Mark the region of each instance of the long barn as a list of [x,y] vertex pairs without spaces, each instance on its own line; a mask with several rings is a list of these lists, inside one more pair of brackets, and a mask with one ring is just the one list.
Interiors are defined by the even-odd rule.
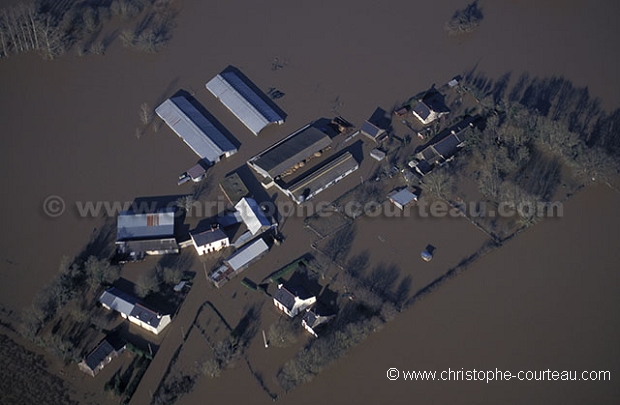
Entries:
[[285,115],[274,108],[265,100],[267,96],[257,88],[244,76],[237,69],[229,67],[225,70],[206,83],[206,88],[230,110],[254,135],[258,135],[261,130],[272,123],[283,124],[285,119]]
[[202,159],[206,160],[212,164],[217,162],[223,157],[228,157],[237,152],[237,149],[232,143],[214,124],[183,96],[176,96],[165,101],[159,106],[155,110],[158,116],[165,121],[168,126]]

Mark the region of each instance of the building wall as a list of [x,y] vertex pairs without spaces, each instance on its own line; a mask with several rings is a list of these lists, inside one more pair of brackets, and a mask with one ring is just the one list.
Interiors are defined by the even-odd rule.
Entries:
[[292,315],[290,316],[294,317],[294,316],[308,308],[316,302],[316,298],[312,297],[306,300],[301,300],[296,297],[295,300],[295,304],[292,311],[291,310]]
[[199,246],[194,243],[195,248],[197,252],[199,255],[203,255],[207,253],[215,252],[223,249],[228,246],[229,246],[229,240],[227,237],[226,239],[218,241],[216,241],[212,243],[200,246]]
[[283,312],[290,317],[294,317],[288,309],[278,301],[274,298],[274,305]]

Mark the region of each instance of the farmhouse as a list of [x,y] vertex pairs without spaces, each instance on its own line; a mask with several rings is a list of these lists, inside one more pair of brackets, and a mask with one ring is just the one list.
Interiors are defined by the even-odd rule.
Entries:
[[161,209],[148,213],[135,212],[132,210],[124,211],[119,214],[117,220],[117,239],[116,244],[118,252],[125,255],[129,255],[132,259],[136,260],[144,257],[144,255],[157,255],[175,253],[179,253],[179,247],[174,236],[175,208],[171,207]]
[[302,175],[302,176],[294,181],[284,190],[298,205],[310,199],[322,191],[341,180],[359,168],[359,164],[350,152],[347,151],[334,159],[315,168],[311,171]]
[[319,326],[324,324],[330,321],[335,315],[332,314],[328,315],[318,307],[318,305],[308,308],[303,316],[302,321],[302,325],[304,329],[314,336],[318,338],[317,329]]
[[113,287],[104,292],[100,297],[98,301],[106,309],[118,312],[122,317],[139,326],[157,335],[172,321],[170,315],[163,315],[143,305],[135,298]]
[[474,126],[474,123],[477,117],[467,117],[450,128],[443,131],[434,138],[432,142],[421,151],[415,155],[415,159],[407,164],[423,176],[430,172],[435,165],[442,165],[451,159],[465,143],[466,130]]
[[255,200],[250,198],[244,197],[235,205],[235,208],[240,215],[244,223],[253,236],[268,229],[272,226],[271,222],[267,218],[261,208]]
[[430,106],[421,99],[412,109],[413,114],[421,123],[425,125],[429,124],[438,119],[443,116],[449,113],[445,111],[437,111]]
[[268,104],[266,95],[256,88],[241,72],[234,68],[229,67],[206,83],[206,88],[230,110],[254,135],[258,135],[261,130],[272,123],[280,124],[284,123],[285,116]]
[[104,339],[99,343],[97,347],[90,352],[78,365],[80,370],[94,377],[108,364],[115,358],[119,356],[125,350],[125,345],[115,347],[113,344],[106,339]]
[[414,201],[417,201],[418,197],[417,195],[410,191],[408,187],[399,190],[395,190],[391,192],[388,196],[389,200],[397,207],[402,210],[409,204]]
[[291,286],[285,286],[282,284],[278,284],[278,290],[273,299],[275,306],[287,315],[292,318],[312,305],[316,302],[316,297],[307,292],[301,285]]
[[191,232],[190,234],[194,247],[199,255],[203,255],[206,253],[216,252],[229,246],[229,239],[225,232],[224,232],[217,226],[201,232]]
[[236,153],[237,149],[225,135],[187,99],[182,96],[176,96],[165,101],[159,106],[155,110],[158,116],[202,159],[204,159],[211,164],[218,162],[223,157],[228,157]]
[[329,136],[317,128],[309,124],[293,133],[284,139],[278,142],[248,161],[248,165],[265,178],[272,179],[289,173],[296,169],[307,159],[316,155],[320,156],[322,152],[331,146],[332,141]]

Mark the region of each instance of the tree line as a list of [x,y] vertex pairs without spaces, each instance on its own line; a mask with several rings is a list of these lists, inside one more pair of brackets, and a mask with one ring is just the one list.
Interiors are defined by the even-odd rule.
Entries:
[[116,34],[100,39],[105,23],[114,18],[130,21],[143,16],[133,29],[126,29],[119,35],[123,45],[140,51],[154,53],[162,49],[171,38],[171,34],[176,14],[170,5],[170,0],[115,0],[108,2],[78,2],[35,0],[0,9],[0,58],[31,51],[38,52],[43,58],[51,60],[60,56],[76,45],[78,56],[87,53],[103,54],[107,46],[114,40]]

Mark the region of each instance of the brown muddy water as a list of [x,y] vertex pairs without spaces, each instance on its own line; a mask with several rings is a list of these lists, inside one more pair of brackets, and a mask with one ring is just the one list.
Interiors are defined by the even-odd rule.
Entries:
[[[8,309],[22,309],[55,274],[62,255],[78,255],[94,230],[102,225],[101,218],[80,218],[75,208],[75,201],[129,201],[138,196],[179,194],[190,190],[176,185],[176,176],[195,163],[196,157],[167,127],[135,137],[140,103],[153,107],[181,88],[190,92],[242,143],[239,153],[215,166],[210,176],[215,179],[244,165],[245,160],[309,121],[339,113],[359,126],[379,106],[387,110],[413,94],[474,68],[496,78],[511,71],[513,79],[525,71],[538,78],[561,74],[578,86],[587,86],[607,110],[619,107],[618,54],[620,37],[615,19],[620,8],[618,3],[602,1],[527,1],[482,2],[485,18],[477,32],[459,39],[445,36],[442,23],[467,2],[390,1],[382,3],[342,1],[327,5],[285,2],[177,2],[181,9],[170,45],[158,55],[141,55],[113,43],[105,56],[65,56],[54,62],[43,61],[36,55],[23,55],[0,61],[0,119],[3,125],[1,218],[5,228],[0,237],[0,303]],[[614,272],[617,261],[618,195],[601,188],[587,188],[567,204],[565,218],[543,222],[492,254],[371,337],[315,380],[280,399],[292,403],[390,403],[417,402],[614,403],[620,395],[614,383],[506,382],[487,385],[473,382],[417,384],[386,380],[386,368],[434,369],[478,367],[508,369],[597,369],[618,371],[618,279]],[[287,95],[276,102],[288,115],[287,123],[255,137],[204,89],[204,83],[229,64],[237,66],[263,90],[274,87]],[[209,400],[263,402],[269,400],[241,366],[214,381],[203,379],[182,403],[202,403]],[[428,239],[444,239],[447,253],[432,265],[453,265],[484,242],[484,237],[463,221],[439,221],[438,226],[424,226]],[[410,253],[403,242],[411,228],[381,224],[381,234],[393,233],[399,244],[376,243],[375,227],[361,224],[354,250],[373,249],[372,259],[392,258],[400,264],[419,254],[418,245]],[[298,217],[286,223],[287,248],[268,256],[249,271],[257,280],[308,251],[310,238]],[[227,305],[238,285],[217,292],[197,281],[195,288],[204,288],[204,296],[193,295],[187,312],[167,333],[180,335],[179,324],[188,324],[196,309],[206,298],[221,302],[223,313],[235,321],[243,315],[239,302],[263,302],[253,296],[241,295],[234,305]],[[157,384],[179,339],[165,339],[133,403],[145,403]],[[68,208],[62,216],[52,219],[43,214],[42,203],[50,195],[62,196]],[[358,181],[355,175],[326,192],[323,198],[334,198]],[[251,346],[251,357],[273,356],[258,345]],[[275,72],[270,66],[276,57],[287,65]],[[126,267],[123,274],[133,280],[135,268]],[[278,317],[264,309],[264,323]],[[292,353],[272,354],[283,362]],[[87,391],[103,385],[87,383]],[[457,248],[461,236],[467,248]]]

